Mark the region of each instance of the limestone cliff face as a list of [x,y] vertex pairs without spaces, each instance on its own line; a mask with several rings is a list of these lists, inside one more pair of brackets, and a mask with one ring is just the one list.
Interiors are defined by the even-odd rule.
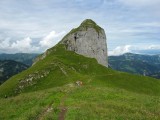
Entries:
[[98,61],[98,63],[103,65],[104,66],[108,67],[108,59],[107,50],[106,37],[104,29],[103,29],[100,27],[93,21],[89,19],[88,19],[83,22],[82,23],[78,28],[74,29],[69,33],[65,36],[61,42],[61,44],[65,44],[68,50],[74,51],[79,54],[89,57],[94,58]]

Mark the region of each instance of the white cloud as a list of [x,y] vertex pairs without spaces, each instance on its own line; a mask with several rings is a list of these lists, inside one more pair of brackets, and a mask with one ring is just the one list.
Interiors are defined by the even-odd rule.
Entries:
[[59,42],[65,33],[64,31],[63,31],[59,33],[55,33],[57,32],[53,31],[51,32],[43,38],[38,38],[40,39],[38,43],[35,43],[34,40],[29,37],[23,38],[25,39],[14,40],[10,38],[2,39],[0,39],[0,53],[32,53],[43,52],[47,49],[51,47],[52,47]]
[[0,52],[7,53],[31,53],[31,52],[33,53],[38,52],[39,49],[40,48],[33,45],[32,44],[32,39],[28,37],[21,40],[18,40],[14,42],[10,42],[13,41],[9,38],[6,39],[0,42]]
[[32,45],[32,39],[30,37],[26,37],[28,38],[25,38],[21,40],[19,40],[11,44],[10,47],[11,49],[16,51],[19,52],[28,52],[26,53],[31,52],[36,52],[40,49],[37,47]]
[[147,23],[143,22],[144,23],[136,23],[140,26],[145,27],[157,27],[155,28],[160,27],[160,22],[151,22]]
[[145,49],[150,49],[155,50],[156,49],[160,49],[160,45],[151,45],[149,46]]
[[[144,54],[145,53],[146,55],[145,51],[153,51],[151,50],[159,51],[160,49],[160,45],[156,45],[155,44],[151,45],[131,45],[119,46],[112,50],[108,52],[109,56],[116,56],[121,55],[127,53],[135,53],[142,54],[140,53]],[[150,54],[149,52],[148,54]]]
[[133,48],[134,47],[130,45],[127,45],[123,46],[119,46],[114,49],[111,51],[109,51],[109,56],[114,56],[121,55],[125,53],[131,52],[131,51]]
[[51,32],[39,42],[40,46],[45,50],[57,44],[61,39],[66,32],[64,31],[63,31],[59,33],[55,33],[57,32],[53,31]]
[[0,49],[3,49],[11,47],[10,46],[10,38],[6,38],[5,40],[1,40],[0,43]]
[[141,6],[145,6],[143,7],[150,6],[156,6],[154,5],[158,6],[156,5],[160,4],[160,0],[118,0],[121,2],[125,4],[125,5],[134,6],[140,7]]

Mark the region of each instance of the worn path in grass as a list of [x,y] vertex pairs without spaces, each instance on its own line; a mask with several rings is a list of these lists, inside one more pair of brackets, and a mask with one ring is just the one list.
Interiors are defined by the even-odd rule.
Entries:
[[52,107],[53,103],[53,101],[47,108],[42,111],[42,114],[41,112],[37,119],[38,120],[44,120],[42,119],[46,116],[44,115],[48,115],[46,114],[50,112],[54,109]]
[[64,105],[65,99],[66,101],[67,96],[64,96],[62,99],[60,107],[60,111],[59,115],[58,120],[64,120],[65,119],[65,115],[67,111],[67,107]]

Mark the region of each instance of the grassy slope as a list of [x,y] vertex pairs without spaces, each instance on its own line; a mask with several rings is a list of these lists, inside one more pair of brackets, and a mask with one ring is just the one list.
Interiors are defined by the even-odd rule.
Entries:
[[[42,118],[47,119],[51,118],[57,119],[60,112],[60,106],[65,106],[68,108],[65,118],[69,120],[74,119],[93,119],[119,119],[156,119],[160,118],[160,81],[152,78],[140,76],[131,75],[126,73],[118,72],[106,68],[98,64],[95,59],[87,58],[70,51],[66,51],[63,45],[58,45],[55,47],[50,49],[46,58],[40,61],[36,64],[27,70],[13,77],[2,85],[0,88],[0,109],[1,119],[34,119]],[[20,80],[37,73],[39,75],[40,75],[46,72],[50,73],[45,77],[38,78],[32,81],[36,84],[26,87],[22,90],[18,92],[22,94],[18,94],[14,92]],[[79,87],[74,84],[78,80],[83,81],[83,86]],[[47,107],[54,108],[49,112],[44,112]],[[15,96],[4,99],[4,95],[11,96]],[[65,100],[63,100],[65,96]],[[42,113],[44,114],[42,117]]]

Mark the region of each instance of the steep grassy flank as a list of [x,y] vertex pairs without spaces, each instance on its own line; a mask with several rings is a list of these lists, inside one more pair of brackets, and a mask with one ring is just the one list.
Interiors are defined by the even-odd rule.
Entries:
[[[83,56],[70,51],[66,51],[64,46],[60,44],[48,50],[45,58],[39,61],[33,66],[27,70],[13,77],[3,84],[0,88],[0,112],[1,116],[0,119],[18,119],[22,120],[35,119],[57,119],[61,115],[63,108],[66,108],[65,118],[69,120],[82,119],[86,120],[103,119],[115,119],[119,120],[128,119],[160,119],[160,81],[152,78],[140,76],[133,75],[125,73],[114,71],[98,64],[96,60],[91,58],[87,58]],[[74,83],[77,81],[83,81],[83,86],[78,86]],[[8,96],[8,98],[4,99],[4,96]]]
[[[57,45],[57,46],[48,50],[48,55],[42,60],[41,60],[36,64],[27,70],[13,77],[5,83],[0,87],[0,96],[3,96],[2,97],[6,95],[8,96],[17,94],[22,92],[40,90],[59,86],[64,85],[68,83],[80,80],[87,84],[87,80],[89,79],[93,82],[89,83],[95,85],[100,84],[104,86],[120,87],[121,88],[132,91],[145,93],[147,94],[160,95],[160,82],[155,79],[149,78],[148,77],[136,76],[125,73],[117,72],[99,65],[95,59],[87,58],[70,51],[66,51],[63,45]],[[32,82],[26,82],[31,79],[32,77]]]
[[[110,73],[114,71],[110,70],[109,70],[102,66],[97,64],[97,61],[94,59],[86,58],[73,52],[67,51],[65,50],[64,46],[60,45],[48,50],[49,55],[47,55],[45,59],[41,60],[36,64],[27,70],[13,77],[2,85],[0,88],[0,96],[4,97],[2,96],[9,95],[7,96],[18,94],[16,93],[28,91],[39,90],[54,87],[63,85],[72,81],[74,81],[81,80],[85,82],[86,78],[90,77],[93,75],[97,74]],[[28,81],[26,80],[30,78],[33,77],[32,81],[33,85],[24,84],[24,86],[28,86],[22,90],[15,92],[18,87],[23,85],[19,85],[20,81],[24,81],[22,80]],[[42,75],[44,74],[48,74],[46,76]],[[37,78],[36,77],[36,76],[41,76]]]

